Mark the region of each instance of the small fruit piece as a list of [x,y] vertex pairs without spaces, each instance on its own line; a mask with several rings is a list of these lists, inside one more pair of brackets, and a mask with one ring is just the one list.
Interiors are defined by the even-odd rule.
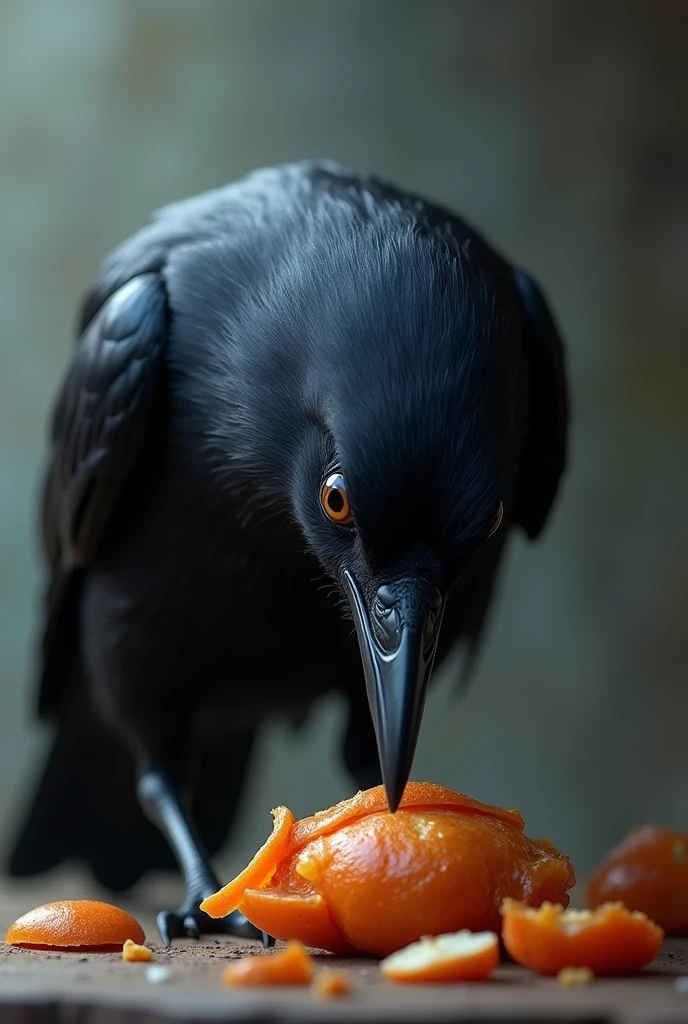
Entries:
[[348,975],[344,972],[331,969],[325,969],[318,972],[314,977],[312,983],[312,988],[315,995],[319,998],[327,1000],[336,998],[350,993],[352,987]]
[[143,943],[145,939],[144,931],[134,918],[119,908],[99,901],[81,900],[64,900],[43,905],[24,914],[11,925],[6,934],[6,944],[27,948],[102,952],[120,950],[127,939],[137,943]]
[[238,986],[307,985],[311,980],[313,973],[313,962],[303,945],[299,942],[290,942],[284,950],[273,954],[260,954],[244,958],[226,968],[222,976],[223,982],[228,985]]
[[519,963],[546,975],[555,975],[567,967],[588,967],[597,975],[620,975],[634,973],[651,962],[660,951],[664,931],[642,913],[629,911],[620,903],[608,903],[593,911],[565,911],[561,906],[546,902],[537,910],[511,899],[506,899],[502,909],[504,920],[502,936],[507,952]]
[[594,972],[588,967],[574,967],[570,966],[564,968],[557,973],[557,981],[564,987],[583,987],[591,984],[594,979]]
[[469,981],[480,981],[486,979],[498,965],[500,957],[498,936],[492,932],[473,933],[465,930],[454,933],[424,938],[392,954],[381,962],[380,969],[387,979],[396,982],[422,983]]
[[125,962],[146,962],[152,960],[153,954],[151,950],[144,945],[138,944],[127,938],[123,946],[122,953],[122,957]]
[[587,886],[587,904],[593,908],[609,901],[621,900],[629,909],[643,912],[663,928],[666,934],[688,934],[688,834],[661,827],[645,826],[631,831],[626,838],[608,853]]
[[214,918],[238,909],[257,927],[281,940],[297,939],[308,945],[341,954],[357,951],[386,956],[427,934],[438,935],[465,929],[474,932],[500,930],[499,908],[504,897],[515,897],[537,907],[546,899],[568,904],[567,890],[576,882],[569,860],[546,839],[532,840],[524,835],[524,822],[518,811],[494,807],[430,783],[408,783],[397,814],[389,813],[383,787],[376,787],[297,823],[286,808],[276,810],[273,834],[244,872],[200,906]]

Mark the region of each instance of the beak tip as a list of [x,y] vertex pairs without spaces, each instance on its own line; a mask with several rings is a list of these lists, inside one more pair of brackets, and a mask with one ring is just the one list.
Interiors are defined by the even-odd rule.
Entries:
[[402,783],[396,779],[393,781],[384,783],[385,792],[390,813],[396,813],[402,798],[405,788],[405,781]]

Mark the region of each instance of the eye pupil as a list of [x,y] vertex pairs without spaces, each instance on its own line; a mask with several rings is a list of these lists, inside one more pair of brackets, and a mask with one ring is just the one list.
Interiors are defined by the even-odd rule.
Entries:
[[327,500],[328,507],[335,513],[340,513],[344,510],[345,504],[343,496],[339,490],[332,490],[329,494]]
[[340,526],[347,526],[354,522],[345,485],[341,473],[337,472],[329,475],[323,484],[320,496],[321,507],[330,520]]

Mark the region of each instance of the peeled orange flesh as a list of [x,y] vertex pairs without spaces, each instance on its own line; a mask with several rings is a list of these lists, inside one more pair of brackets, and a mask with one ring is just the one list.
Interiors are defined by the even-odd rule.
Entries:
[[313,974],[313,961],[301,943],[292,941],[283,951],[272,954],[263,954],[246,957],[227,967],[222,975],[224,984],[238,986],[306,985],[311,981]]
[[473,933],[465,930],[456,933],[424,938],[392,954],[381,962],[380,969],[385,977],[395,982],[422,983],[469,981],[480,981],[486,979],[499,964],[500,957],[498,936],[492,932]]
[[628,836],[608,853],[587,886],[587,902],[589,907],[594,908],[606,902],[621,900],[628,909],[644,912],[668,934],[688,934],[688,834],[662,827],[645,826],[631,831]]
[[128,939],[141,945],[145,938],[144,931],[133,917],[117,907],[100,901],[82,900],[64,900],[43,905],[26,913],[11,925],[6,934],[6,944],[39,949],[104,951],[121,950]]
[[620,903],[609,903],[593,911],[564,911],[563,907],[546,903],[536,910],[514,900],[506,900],[503,909],[504,920],[502,936],[507,951],[518,963],[546,975],[555,975],[569,967],[589,968],[596,975],[620,975],[634,973],[651,962],[659,953],[663,937],[662,929],[640,912],[631,912]]
[[389,813],[383,787],[373,788],[320,813],[289,825],[290,813],[284,807],[274,812],[275,830],[259,853],[260,871],[248,869],[200,906],[209,916],[222,917],[239,908],[255,926],[281,939],[294,939],[338,954],[357,951],[386,956],[427,935],[437,935],[467,929],[474,932],[499,930],[501,900],[510,896],[536,906],[548,899],[568,904],[567,890],[576,882],[570,863],[548,840],[529,840],[523,833],[524,821],[518,812],[484,804],[434,784],[409,783],[396,814]]

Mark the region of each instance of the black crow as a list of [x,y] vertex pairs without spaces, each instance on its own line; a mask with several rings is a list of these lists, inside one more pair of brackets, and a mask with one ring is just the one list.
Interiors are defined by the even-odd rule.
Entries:
[[[10,858],[13,876],[39,873],[72,856],[89,862],[97,880],[116,892],[127,888],[147,869],[170,866],[170,848],[185,875],[186,898],[181,909],[158,916],[163,940],[218,929],[197,907],[219,884],[209,861],[229,833],[258,725],[271,715],[297,719],[326,692],[339,691],[348,701],[343,760],[358,787],[384,782],[390,808],[396,810],[411,768],[430,673],[459,643],[475,650],[489,606],[507,533],[517,525],[535,539],[549,516],[566,462],[568,403],[562,342],[544,298],[531,277],[494,252],[473,228],[447,210],[331,162],[301,162],[256,172],[237,183],[167,207],[107,258],[84,302],[77,346],[56,405],[42,507],[44,552],[50,579],[43,637],[40,715],[57,723],[57,736],[35,800]],[[238,934],[258,934],[236,913],[224,925]]]

